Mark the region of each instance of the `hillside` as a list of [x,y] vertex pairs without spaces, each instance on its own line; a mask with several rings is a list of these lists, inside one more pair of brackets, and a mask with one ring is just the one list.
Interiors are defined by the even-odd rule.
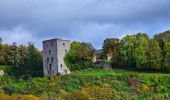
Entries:
[[[82,71],[78,71],[72,72],[72,74],[64,76],[57,76],[42,78],[35,78],[29,81],[19,80],[12,79],[12,78],[8,76],[0,77],[0,83],[1,91],[3,91],[7,94],[15,96],[14,94],[27,95],[35,96],[39,99],[35,99],[37,100],[41,99],[46,100],[53,100],[57,99],[66,100],[88,100],[92,97],[92,100],[102,100],[119,99],[123,99],[127,98],[128,99],[143,100],[144,98],[150,100],[150,99],[159,98],[162,100],[165,99],[165,100],[169,98],[170,90],[170,74],[163,74],[145,73],[139,72],[137,73],[129,71],[123,70],[106,71],[102,70],[84,70]],[[47,99],[42,99],[45,98]]]

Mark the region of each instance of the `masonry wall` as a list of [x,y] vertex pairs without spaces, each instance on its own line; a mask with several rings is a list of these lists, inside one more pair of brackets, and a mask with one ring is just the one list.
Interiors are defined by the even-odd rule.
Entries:
[[71,72],[69,70],[64,63],[64,57],[66,53],[70,50],[70,41],[66,40],[56,39],[53,39],[49,40],[43,41],[43,66],[44,74],[45,76],[56,75],[58,73],[67,74]]
[[57,40],[57,47],[58,61],[58,67],[59,65],[58,70],[60,73],[67,74],[71,72],[67,69],[67,68],[64,62],[64,57],[67,52],[69,52],[70,48],[70,41]]

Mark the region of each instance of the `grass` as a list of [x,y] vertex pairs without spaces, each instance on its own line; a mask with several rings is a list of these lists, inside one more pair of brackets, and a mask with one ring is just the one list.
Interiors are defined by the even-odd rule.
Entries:
[[10,66],[8,66],[0,65],[0,70],[5,70],[3,71],[10,69]]
[[88,70],[76,71],[71,74],[74,75],[87,75],[100,76],[113,75],[114,75],[114,72],[112,71],[108,71],[96,69],[95,70],[93,69],[94,70],[89,69]]
[[109,71],[104,70],[100,69],[88,69],[86,70],[76,71],[71,73],[71,75],[87,75],[100,76],[115,75],[122,75],[122,73],[129,72],[135,72],[139,74],[139,76],[143,77],[156,76],[162,77],[167,76],[169,76],[170,78],[170,74],[158,73],[154,73],[142,72],[138,72],[129,70],[117,69]]

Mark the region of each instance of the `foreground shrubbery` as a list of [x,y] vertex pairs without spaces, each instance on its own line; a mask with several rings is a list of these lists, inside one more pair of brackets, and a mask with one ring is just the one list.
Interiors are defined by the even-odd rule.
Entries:
[[136,73],[128,73],[130,72],[120,75],[104,74],[100,75],[96,75],[74,74],[63,76],[56,76],[44,78],[34,78],[34,79],[30,81],[16,80],[6,76],[2,77],[0,77],[0,88],[5,94],[10,95],[20,94],[25,95],[31,94],[41,98],[47,98],[50,100],[56,99],[67,100],[79,100],[104,100],[125,99],[123,98],[132,99],[144,99],[142,98],[148,99],[161,98],[161,100],[169,98],[170,90],[170,81],[169,83],[170,77],[168,76],[156,76],[158,77],[152,76],[141,76]]
[[40,100],[40,98],[36,96],[30,95],[31,94],[27,95],[22,95],[18,94],[12,95],[11,96],[7,95],[2,92],[0,92],[0,100]]
[[132,96],[128,97],[130,96],[125,92],[119,92],[111,88],[110,85],[105,85],[101,87],[97,86],[85,88],[82,89],[68,94],[63,96],[62,98],[61,96],[61,100],[118,100],[125,99],[125,98],[129,100],[131,99],[135,99],[138,97],[136,96]]

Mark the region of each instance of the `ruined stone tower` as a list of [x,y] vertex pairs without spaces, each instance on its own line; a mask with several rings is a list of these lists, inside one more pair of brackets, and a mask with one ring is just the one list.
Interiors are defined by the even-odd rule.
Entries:
[[59,38],[55,39],[47,40],[43,41],[43,67],[44,75],[47,76],[55,75],[59,73],[64,74],[69,74],[70,72],[68,68],[66,66],[64,62],[64,57],[66,53],[70,50],[70,43],[72,43],[68,40],[57,39]]

